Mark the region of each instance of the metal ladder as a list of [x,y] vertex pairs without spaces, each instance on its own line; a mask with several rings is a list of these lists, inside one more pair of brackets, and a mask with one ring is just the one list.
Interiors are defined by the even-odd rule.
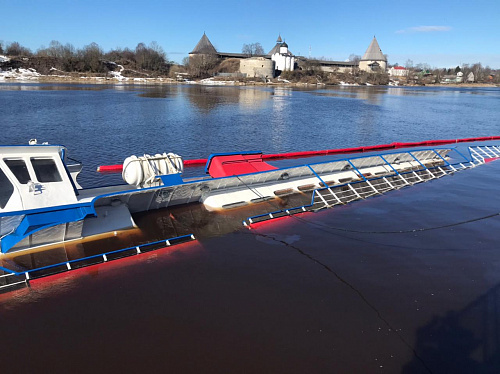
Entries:
[[[477,165],[472,163],[469,166],[462,162],[455,166],[443,159],[443,164],[427,167],[411,152],[407,153],[413,157],[414,161],[410,161],[411,169],[403,172],[398,172],[393,164],[386,161],[391,171],[384,175],[377,177],[368,177],[364,175],[358,170],[357,171],[362,180],[343,184],[330,186],[314,190],[312,198],[311,210],[315,211],[349,203],[353,201],[364,199],[376,195],[380,195],[389,191],[443,177],[443,176],[467,169]],[[500,148],[496,147],[491,147],[487,149],[485,154],[491,157],[500,157]],[[484,163],[484,157],[481,158],[479,151],[477,155],[480,163]],[[470,146],[471,152],[475,152]]]
[[[364,157],[366,159],[379,157],[381,163],[375,166],[382,167],[383,171],[378,172],[374,175],[369,174],[365,175],[355,165],[355,158],[342,159],[350,167],[345,170],[352,170],[354,174],[350,181],[346,183],[336,183],[332,181],[325,182],[321,177],[321,173],[315,171],[311,165],[307,165],[318,179],[320,187],[313,190],[310,204],[250,217],[242,223],[246,226],[256,223],[275,219],[279,217],[288,216],[309,211],[316,211],[341,205],[373,196],[383,194],[389,191],[429,181],[483,164],[492,159],[500,158],[500,146],[469,146],[470,159],[455,148],[456,153],[459,157],[450,158],[439,149],[434,149],[400,152],[405,156],[404,161],[408,163],[409,167],[398,171],[394,164],[399,160],[400,154],[385,154]],[[392,155],[393,163],[387,160]],[[428,159],[435,160],[429,164]]]
[[469,147],[471,157],[476,164],[477,165],[487,162],[486,160],[498,158],[500,157],[500,146],[489,145],[491,146],[479,146]]

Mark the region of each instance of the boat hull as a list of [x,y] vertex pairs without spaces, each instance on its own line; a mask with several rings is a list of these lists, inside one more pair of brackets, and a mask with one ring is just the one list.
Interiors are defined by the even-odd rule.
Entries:
[[[192,203],[201,203],[210,211],[226,210],[283,197],[287,195],[311,193],[311,207],[320,198],[319,208],[331,206],[320,192],[325,189],[341,204],[341,200],[333,191],[350,190],[355,199],[365,196],[355,191],[361,186],[369,191],[368,195],[382,193],[372,184],[385,178],[384,183],[391,187],[382,191],[399,188],[399,184],[389,182],[394,178],[401,181],[402,185],[408,185],[432,179],[485,162],[485,158],[475,151],[470,160],[458,152],[450,158],[451,149],[426,149],[404,152],[384,153],[317,163],[263,171],[259,172],[208,179],[204,177],[188,181],[177,178],[168,178],[158,177],[163,185],[145,188],[108,187],[94,191],[83,191],[82,204],[69,207],[51,208],[49,216],[60,214],[63,218],[59,221],[54,219],[38,225],[24,223],[28,227],[22,228],[22,222],[32,220],[39,212],[27,212],[12,235],[1,221],[0,226],[2,233],[2,252],[15,251],[129,229],[136,227],[132,215],[138,213]],[[4,245],[11,239],[14,244],[8,246]],[[410,175],[412,179],[402,176]]]

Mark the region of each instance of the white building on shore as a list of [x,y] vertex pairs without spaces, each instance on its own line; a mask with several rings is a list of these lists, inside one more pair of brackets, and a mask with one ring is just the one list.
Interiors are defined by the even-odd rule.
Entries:
[[295,67],[295,58],[292,53],[288,50],[288,46],[286,42],[282,42],[281,36],[278,36],[277,43],[273,49],[267,54],[271,56],[271,60],[275,62],[275,70],[282,71],[293,71]]
[[392,66],[388,71],[389,75],[393,77],[404,77],[408,76],[408,72],[410,72],[405,67],[399,66]]

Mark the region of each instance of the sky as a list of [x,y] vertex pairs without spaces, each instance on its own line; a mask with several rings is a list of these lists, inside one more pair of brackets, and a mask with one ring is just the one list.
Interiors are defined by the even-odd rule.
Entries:
[[243,44],[259,42],[267,53],[274,45],[279,34],[286,41],[292,54],[344,61],[352,54],[362,56],[375,35],[384,54],[388,55],[389,64],[405,65],[409,59],[415,64],[424,63],[440,68],[480,62],[496,69],[500,68],[500,0],[483,0],[465,1],[461,0],[379,1],[306,1],[289,0],[285,2],[224,0],[159,1],[71,0],[0,0],[0,42],[7,43],[16,41],[34,51],[56,40],[63,44],[71,43],[78,49],[95,41],[105,52],[115,48],[134,48],[140,42],[148,43],[155,41],[163,48],[170,60],[181,62],[194,47],[205,32],[219,52],[241,52]]

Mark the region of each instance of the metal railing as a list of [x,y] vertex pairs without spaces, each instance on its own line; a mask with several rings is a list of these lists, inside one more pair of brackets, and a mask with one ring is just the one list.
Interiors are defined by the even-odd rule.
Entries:
[[57,263],[42,267],[19,271],[13,270],[0,266],[0,268],[5,274],[0,275],[0,292],[14,288],[24,284],[27,286],[30,280],[82,268],[93,265],[100,264],[140,254],[183,243],[190,241],[195,240],[195,235],[189,234],[162,240],[143,244],[135,246],[116,250]]
[[[307,165],[314,173],[318,179],[321,187],[313,190],[310,204],[249,217],[243,222],[244,226],[285,216],[310,211],[316,211],[338,205],[344,205],[357,200],[365,199],[372,196],[384,194],[389,191],[435,179],[483,164],[489,159],[500,158],[500,146],[474,146],[469,148],[470,160],[455,149],[457,156],[451,164],[446,157],[450,149],[429,149],[399,153],[390,153],[373,156],[367,156],[338,160],[336,167],[332,168],[325,164]],[[324,181],[320,176],[326,172],[348,170],[354,170],[358,179],[339,183]],[[382,165],[383,170],[373,175],[364,174],[359,170]],[[398,171],[394,164],[405,163],[410,167]]]
[[469,147],[469,152],[471,159],[480,164],[487,162],[487,160],[499,158],[500,156],[500,146],[488,145],[490,146],[479,146]]

